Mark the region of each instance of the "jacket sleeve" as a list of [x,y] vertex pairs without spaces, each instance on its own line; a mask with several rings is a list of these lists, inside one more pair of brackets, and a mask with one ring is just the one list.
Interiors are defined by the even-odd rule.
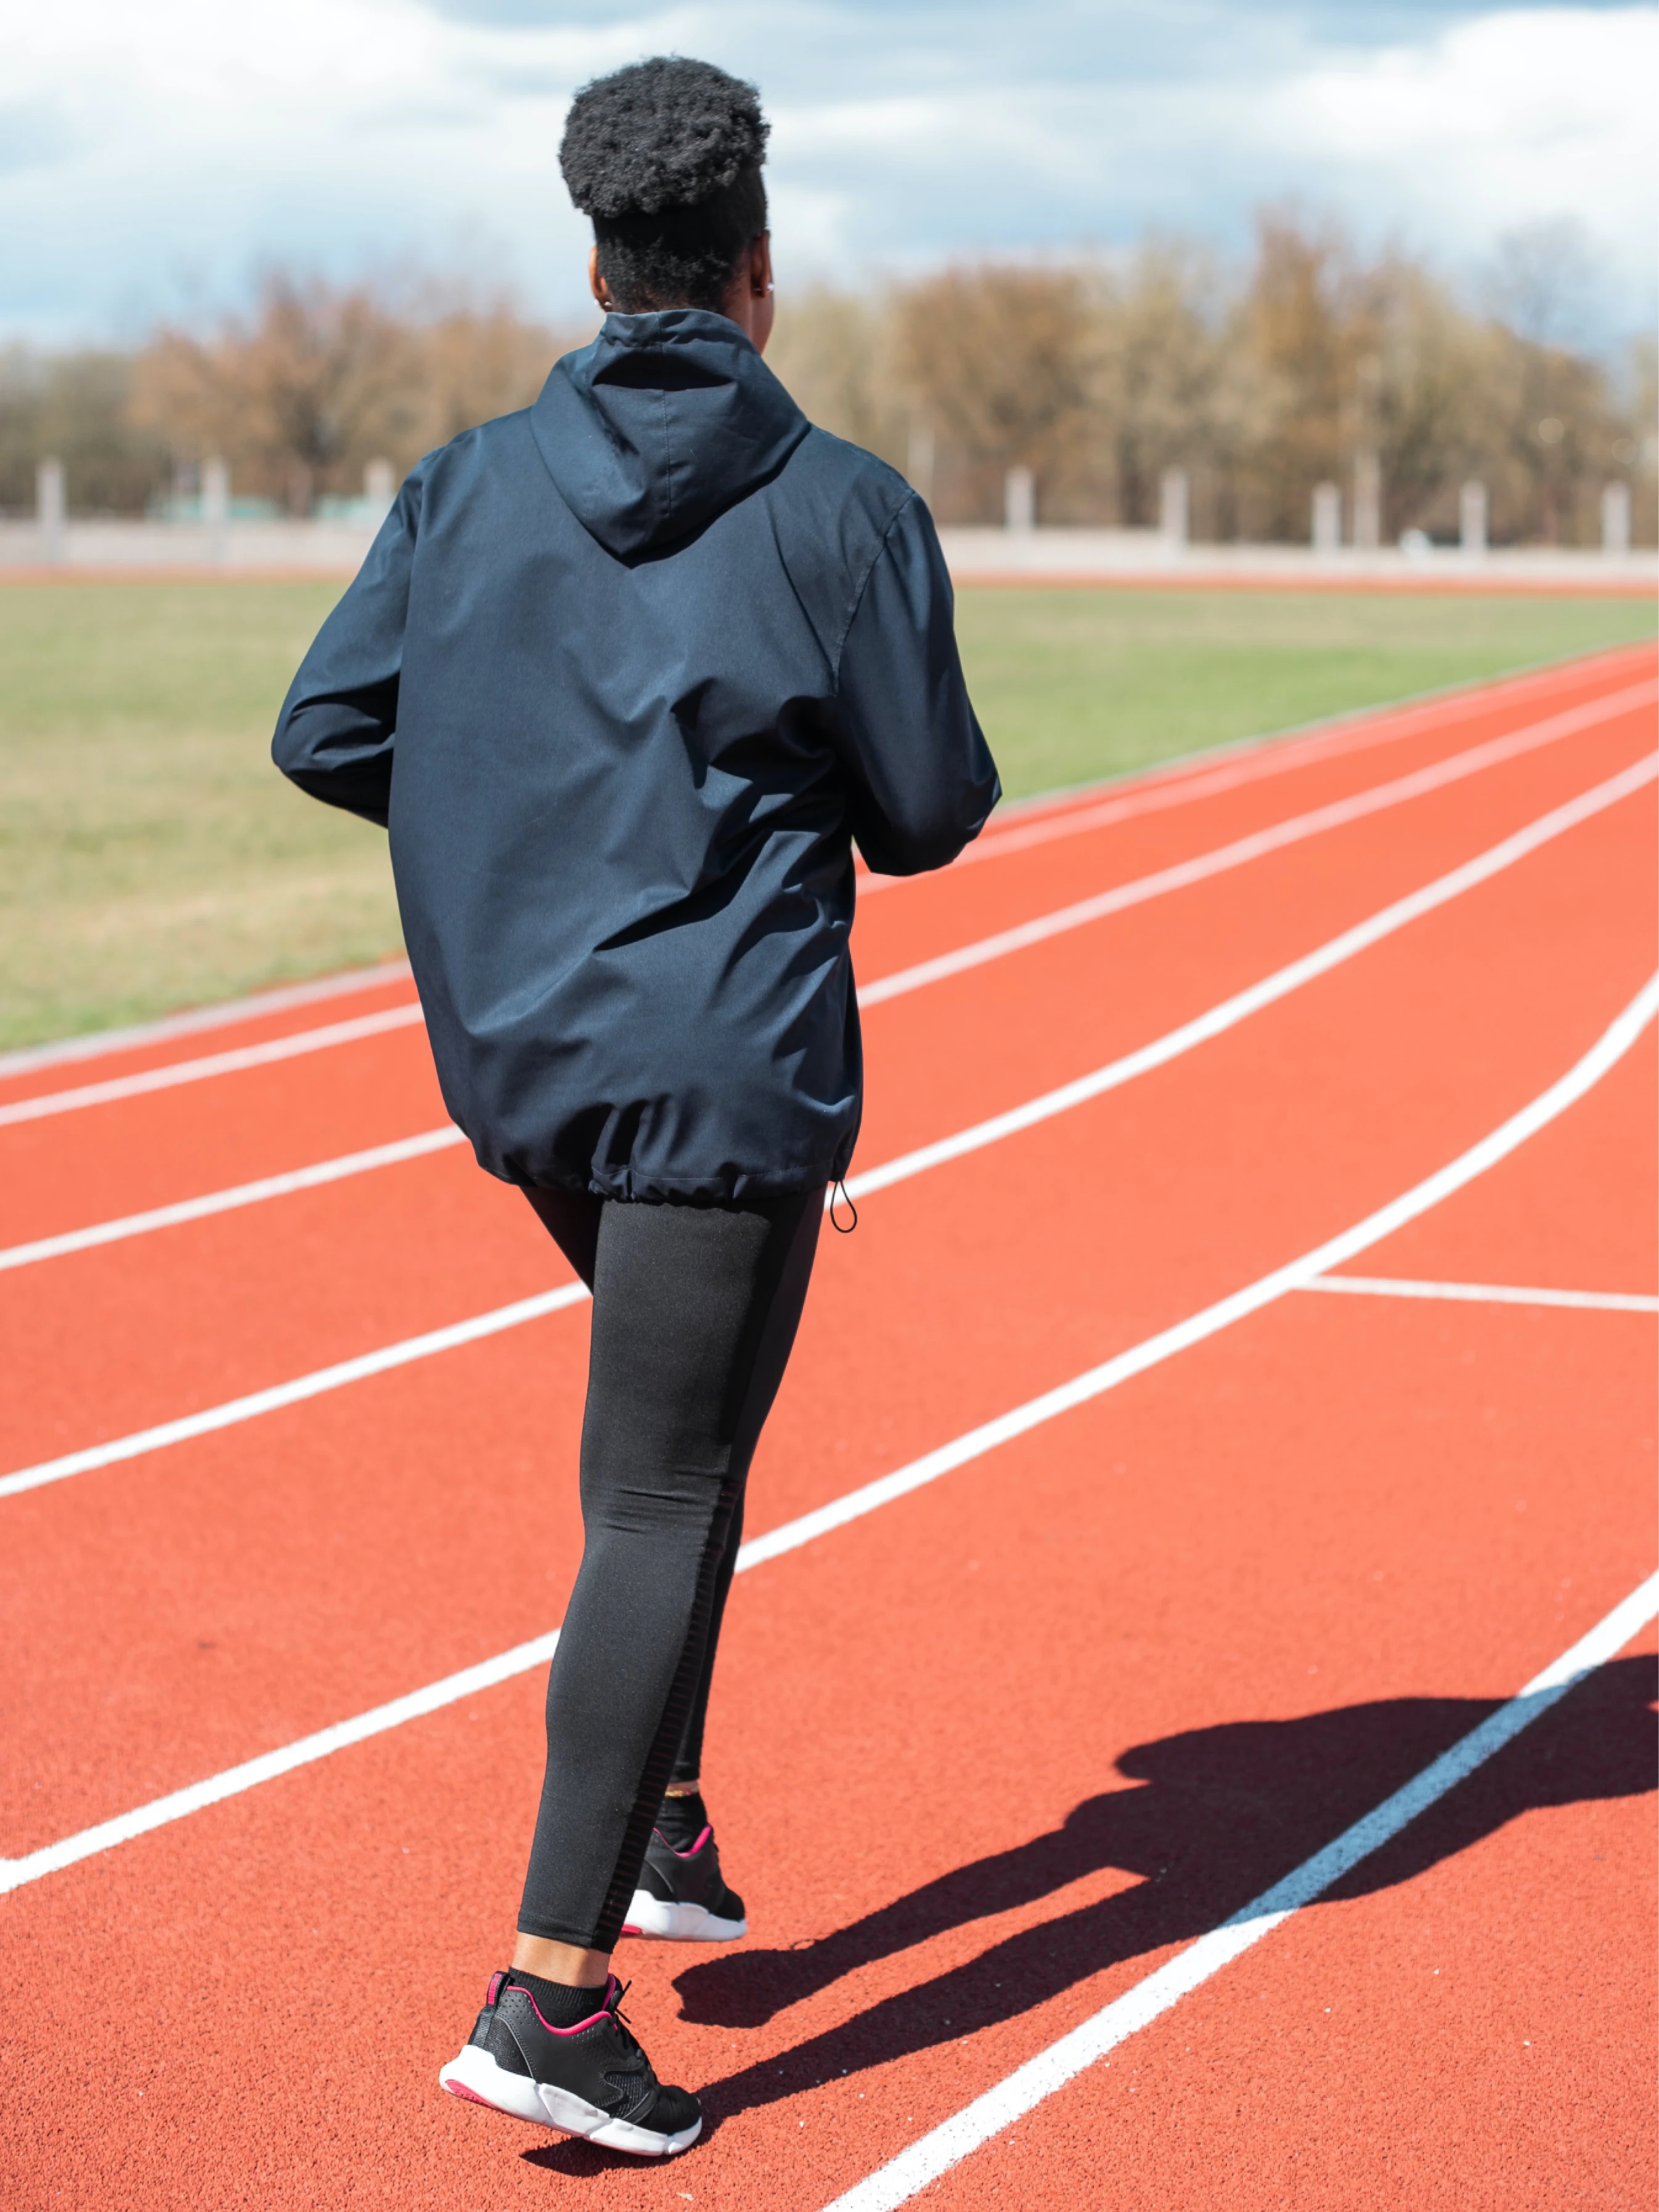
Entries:
[[388,818],[404,628],[422,491],[419,468],[406,481],[356,577],[327,619],[300,667],[283,704],[272,744],[272,758],[284,775],[312,796],[385,827]]
[[851,827],[866,862],[876,872],[906,875],[946,865],[980,831],[1001,793],[997,771],[968,696],[954,636],[952,590],[933,523],[923,501],[912,495],[891,523],[851,622],[841,655],[834,721],[848,782]]

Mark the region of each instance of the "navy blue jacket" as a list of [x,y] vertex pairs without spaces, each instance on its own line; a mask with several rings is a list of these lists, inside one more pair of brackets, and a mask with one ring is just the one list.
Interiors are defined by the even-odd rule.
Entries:
[[621,1199],[714,1200],[781,1194],[836,1177],[848,1165],[861,1112],[861,1054],[848,942],[854,899],[852,838],[873,870],[904,874],[946,864],[981,828],[1000,794],[994,768],[968,700],[953,637],[951,590],[927,509],[895,471],[810,425],[737,325],[714,313],[682,310],[608,319],[595,343],[558,362],[533,407],[467,432],[416,465],[362,568],[307,653],[284,704],[272,751],[283,772],[316,797],[387,825],[402,920],[447,1105],[488,1170],[512,1182],[577,1188]]

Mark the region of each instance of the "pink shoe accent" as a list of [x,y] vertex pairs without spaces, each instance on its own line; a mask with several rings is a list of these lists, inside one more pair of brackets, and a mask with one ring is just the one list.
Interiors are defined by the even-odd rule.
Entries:
[[653,1830],[658,1838],[673,1855],[685,1861],[697,1855],[712,1836],[712,1825],[706,1825],[691,1846],[683,1851],[668,1844],[659,1829]]
[[538,2020],[545,2031],[550,2034],[566,2036],[580,2033],[596,2021],[603,2017],[608,2006],[611,1990],[617,1986],[616,1976],[608,1978],[603,1999],[595,2012],[568,2027],[556,2027],[542,2015],[533,1993],[520,1984],[514,1984],[531,2002]]
[[502,2112],[506,2109],[496,2106],[471,2089],[458,2082],[445,2081],[441,2085],[447,2094],[462,2100],[477,2103],[487,2109]]
[[632,1923],[625,1923],[620,1932],[623,1935],[641,1936],[642,1932],[639,1927]]
[[485,2000],[486,2006],[492,2006],[496,2002],[501,1987],[507,1978],[506,1972],[498,1972],[491,1975]]

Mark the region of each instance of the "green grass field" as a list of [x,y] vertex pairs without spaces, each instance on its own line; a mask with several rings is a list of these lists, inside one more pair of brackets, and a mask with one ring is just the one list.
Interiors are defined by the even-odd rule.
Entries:
[[1281,592],[1053,591],[963,588],[957,596],[958,633],[973,694],[1012,798],[1064,787],[1206,747],[1655,634],[1654,608],[1642,600]]
[[[270,768],[268,738],[291,672],[339,589],[329,582],[87,583],[0,587],[0,1045],[23,1043],[134,1019],[394,953],[400,939],[382,834],[303,799]],[[1653,611],[1644,601],[1231,592],[970,590],[959,596],[958,624],[969,678],[1012,797],[1084,781],[1204,746],[1654,632]]]

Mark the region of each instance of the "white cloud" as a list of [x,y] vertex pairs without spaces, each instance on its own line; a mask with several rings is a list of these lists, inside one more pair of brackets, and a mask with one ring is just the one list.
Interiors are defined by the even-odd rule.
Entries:
[[1294,144],[1310,165],[1322,167],[1351,203],[1369,199],[1432,240],[1450,237],[1465,246],[1530,222],[1563,214],[1577,216],[1613,258],[1623,282],[1650,297],[1655,238],[1655,88],[1659,86],[1659,13],[1644,6],[1599,12],[1567,8],[1498,12],[1451,27],[1425,47],[1397,47],[1317,68],[1287,82],[1259,113],[1262,144]]
[[696,52],[758,77],[775,121],[770,173],[781,267],[854,271],[875,261],[910,267],[956,252],[1125,240],[1151,222],[1238,240],[1254,203],[1290,191],[1338,207],[1371,236],[1396,228],[1453,260],[1473,260],[1504,229],[1540,216],[1577,214],[1616,271],[1635,321],[1652,296],[1648,99],[1659,37],[1649,7],[1316,6],[1312,0],[1030,0],[1020,9],[890,0],[703,0],[635,10],[559,0],[0,0],[7,84],[0,112],[0,328],[65,337],[141,323],[191,289],[208,301],[236,296],[260,258],[281,258],[344,272],[389,263],[471,264],[555,312],[577,304],[586,241],[557,178],[556,144],[568,94],[589,76],[650,51]]

